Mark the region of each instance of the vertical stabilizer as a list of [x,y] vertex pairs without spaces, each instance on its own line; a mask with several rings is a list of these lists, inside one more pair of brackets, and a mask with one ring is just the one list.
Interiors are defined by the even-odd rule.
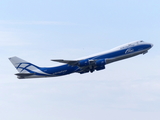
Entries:
[[8,59],[11,61],[11,62],[15,67],[18,71],[18,72],[23,73],[33,73],[33,70],[39,69],[39,67],[34,65],[35,64],[33,64],[22,59],[17,57],[12,57]]

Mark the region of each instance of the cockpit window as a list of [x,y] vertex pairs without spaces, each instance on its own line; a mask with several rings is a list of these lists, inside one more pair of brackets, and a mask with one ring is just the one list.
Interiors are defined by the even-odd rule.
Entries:
[[139,41],[142,42],[144,41]]

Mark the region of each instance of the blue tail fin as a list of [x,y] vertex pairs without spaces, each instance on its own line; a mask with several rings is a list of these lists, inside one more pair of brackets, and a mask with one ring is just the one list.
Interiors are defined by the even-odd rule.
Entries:
[[17,57],[13,57],[9,58],[9,59],[18,71],[20,73],[35,73],[32,71],[36,71],[39,70],[39,67],[31,63]]

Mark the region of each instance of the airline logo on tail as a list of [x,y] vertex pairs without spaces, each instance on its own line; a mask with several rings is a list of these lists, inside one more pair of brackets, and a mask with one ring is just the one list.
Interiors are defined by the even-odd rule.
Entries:
[[9,59],[18,71],[19,73],[15,75],[21,76],[20,77],[28,75],[34,75],[32,74],[37,75],[35,74],[42,75],[51,75],[41,70],[41,68],[33,64],[21,59],[17,57],[12,57],[10,58]]

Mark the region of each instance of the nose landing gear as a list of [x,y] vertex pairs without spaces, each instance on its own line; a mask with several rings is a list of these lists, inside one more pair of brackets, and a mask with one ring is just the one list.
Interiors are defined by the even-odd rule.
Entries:
[[149,52],[147,51],[146,51],[142,53],[144,54],[143,55]]

